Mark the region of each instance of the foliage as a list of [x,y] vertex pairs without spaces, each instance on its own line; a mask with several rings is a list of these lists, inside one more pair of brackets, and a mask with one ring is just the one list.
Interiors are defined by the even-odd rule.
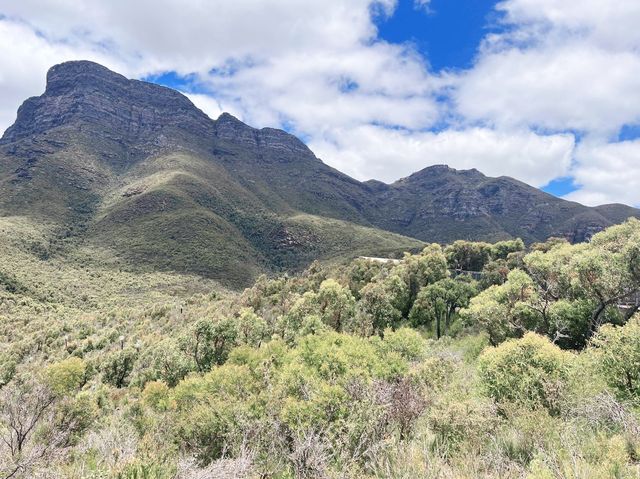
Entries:
[[[99,250],[78,251],[78,263],[61,263],[53,253],[43,260],[24,253],[26,244],[7,243],[12,255],[1,255],[14,288],[0,287],[0,432],[11,445],[11,421],[29,422],[36,414],[38,426],[24,438],[25,452],[17,455],[0,446],[0,465],[24,464],[23,477],[69,477],[75,479],[103,477],[367,477],[633,477],[640,455],[637,354],[639,319],[626,320],[634,309],[617,305],[637,289],[636,243],[640,223],[632,221],[595,235],[590,244],[572,245],[555,239],[522,252],[520,242],[482,243],[458,242],[454,247],[431,245],[394,263],[360,258],[345,264],[314,264],[303,273],[261,277],[242,293],[227,291],[195,276],[119,271],[89,258]],[[455,271],[465,261],[484,271],[478,280]],[[23,223],[34,246],[41,241],[30,223]]]
[[82,359],[75,357],[71,357],[62,361],[49,365],[45,371],[45,375],[50,388],[56,393],[60,395],[65,395],[73,392],[79,389],[86,381],[86,364]]
[[202,319],[195,323],[190,332],[185,336],[181,338],[181,348],[185,353],[191,357],[199,372],[205,372],[211,369],[215,364],[221,364],[225,362],[230,351],[236,344],[238,333],[238,326],[235,320],[229,319],[214,320],[208,319]]
[[529,305],[536,300],[536,292],[531,278],[521,270],[514,270],[509,273],[507,282],[502,285],[496,285],[492,286],[475,297],[471,299],[469,307],[461,313],[469,325],[479,327],[487,331],[491,344],[496,345],[508,338],[520,337],[527,331],[540,331],[542,327],[541,315]]
[[570,358],[569,353],[564,352],[544,338],[534,333],[527,333],[520,339],[507,341],[497,347],[488,349],[479,357],[478,368],[480,377],[487,394],[500,403],[512,403],[529,407],[543,407],[554,413],[559,413],[561,396],[566,386]]
[[137,355],[136,351],[129,349],[125,349],[112,353],[107,357],[102,365],[103,381],[116,387],[117,388],[121,388],[127,386],[129,382],[131,372],[132,372]]
[[427,286],[421,289],[415,301],[409,314],[409,318],[414,326],[425,325],[429,325],[435,321],[436,325],[436,338],[440,338],[442,334],[441,325],[444,325],[444,333],[446,334],[452,321],[453,316],[461,308],[466,307],[476,291],[474,286],[462,278],[454,280],[447,278]]
[[595,356],[596,363],[609,384],[618,394],[622,398],[640,400],[640,316],[637,315],[625,325],[621,327],[610,325],[603,325],[592,340],[590,346]]

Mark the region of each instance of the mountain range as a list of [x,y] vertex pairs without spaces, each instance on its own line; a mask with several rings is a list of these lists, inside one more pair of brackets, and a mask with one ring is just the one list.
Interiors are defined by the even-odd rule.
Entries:
[[27,99],[18,110],[17,119],[0,141],[0,228],[15,228],[16,235],[28,233],[23,242],[42,258],[70,255],[82,250],[127,269],[156,269],[204,275],[231,286],[247,285],[260,272],[302,268],[314,259],[332,260],[359,255],[394,255],[421,248],[425,242],[448,242],[458,239],[491,241],[519,237],[529,243],[560,235],[574,242],[584,241],[594,233],[631,216],[640,217],[640,210],[619,204],[592,208],[552,196],[509,177],[490,178],[475,170],[458,171],[443,165],[431,166],[389,185],[375,180],[360,182],[323,163],[303,142],[285,131],[270,128],[254,129],[225,112],[215,121],[197,108],[180,92],[155,84],[129,79],[89,61],[73,61],[51,67],[43,95]]

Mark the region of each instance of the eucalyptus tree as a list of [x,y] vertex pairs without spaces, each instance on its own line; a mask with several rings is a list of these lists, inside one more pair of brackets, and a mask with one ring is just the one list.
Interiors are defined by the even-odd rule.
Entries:
[[431,325],[435,320],[436,326],[436,336],[439,340],[442,334],[442,325],[444,325],[444,331],[447,332],[454,315],[459,309],[467,306],[471,298],[475,295],[476,291],[475,285],[470,282],[463,279],[454,279],[446,278],[435,283],[422,288],[418,295],[416,300],[413,305],[409,317],[414,325]]

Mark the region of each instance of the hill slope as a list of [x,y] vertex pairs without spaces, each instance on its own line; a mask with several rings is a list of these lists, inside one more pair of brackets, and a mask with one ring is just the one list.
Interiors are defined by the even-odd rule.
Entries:
[[449,241],[460,238],[497,239],[519,236],[528,241],[542,240],[551,235],[563,235],[576,242],[630,215],[638,215],[638,210],[618,205],[591,208],[558,199],[510,178],[488,178],[474,170],[460,172],[443,166],[431,167],[390,185],[377,182],[359,182],[322,163],[299,139],[283,131],[267,128],[256,130],[225,113],[213,121],[177,91],[153,84],[128,79],[93,62],[79,61],[54,66],[48,73],[45,94],[26,100],[19,110],[15,124],[6,131],[0,142],[0,217],[24,217],[32,223],[46,224],[43,256],[67,256],[81,248],[98,249],[119,268],[156,269],[200,274],[236,286],[249,283],[259,272],[301,268],[314,259],[332,259],[361,254],[389,255],[422,247],[423,241]]

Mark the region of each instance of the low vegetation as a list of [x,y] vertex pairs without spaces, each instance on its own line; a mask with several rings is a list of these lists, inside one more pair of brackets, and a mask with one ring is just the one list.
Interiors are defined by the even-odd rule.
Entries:
[[332,265],[314,263],[300,274],[258,278],[252,287],[236,293],[196,276],[126,271],[88,247],[65,260],[38,255],[40,232],[31,225],[5,219],[0,228],[7,247],[0,256],[0,478],[263,478],[631,478],[640,476],[640,317],[637,313],[640,284],[640,221],[632,220],[595,235],[589,243],[572,245],[558,238],[526,247],[519,239],[490,244],[459,241],[445,247],[433,244],[394,263],[363,258]]

